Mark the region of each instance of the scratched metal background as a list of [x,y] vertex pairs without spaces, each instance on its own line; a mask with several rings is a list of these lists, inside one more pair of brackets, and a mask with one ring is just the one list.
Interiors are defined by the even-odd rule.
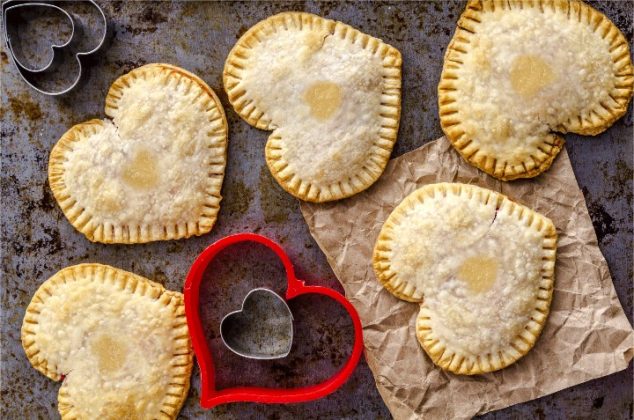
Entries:
[[[39,284],[65,265],[91,261],[105,263],[135,272],[179,290],[191,261],[204,247],[222,236],[242,231],[257,231],[281,242],[296,264],[298,273],[310,283],[338,288],[337,281],[302,220],[297,202],[279,188],[264,165],[263,150],[267,134],[245,124],[230,108],[222,88],[221,73],[225,57],[240,35],[259,20],[283,10],[303,10],[344,21],[393,45],[403,52],[403,113],[395,157],[440,136],[436,102],[436,86],[441,70],[443,53],[464,4],[460,2],[378,2],[348,3],[330,2],[191,3],[102,1],[114,35],[108,48],[92,60],[86,82],[73,93],[57,99],[35,94],[20,80],[2,45],[1,60],[1,164],[2,280],[0,417],[10,419],[27,418],[56,418],[57,385],[28,366],[18,337],[25,308]],[[218,93],[226,109],[230,128],[229,161],[223,191],[224,199],[218,223],[211,234],[199,238],[134,246],[109,246],[90,243],[70,226],[56,205],[47,184],[48,151],[67,128],[86,119],[103,117],[103,99],[113,79],[139,65],[158,61],[179,65],[203,77]],[[266,252],[253,247],[239,247],[225,254],[212,268],[217,278],[203,293],[203,316],[219,367],[219,385],[256,384],[294,386],[325,378],[340,366],[349,351],[351,326],[336,305],[314,299],[291,303],[297,321],[296,343],[288,360],[271,362],[246,362],[225,352],[218,345],[217,322],[224,314],[236,309],[250,287],[267,285],[282,291],[283,278],[280,266],[263,262]],[[632,322],[632,176],[633,172],[632,111],[605,133],[593,139],[567,135],[567,147],[590,210],[602,250],[607,259],[620,300]],[[181,418],[389,418],[389,413],[376,390],[368,366],[363,361],[345,387],[321,401],[297,405],[231,404],[204,412],[198,405],[199,389],[198,370],[194,372],[192,389],[181,413]],[[485,416],[489,418],[632,418],[632,366],[625,371]],[[592,3],[619,26],[632,45],[632,1]]]

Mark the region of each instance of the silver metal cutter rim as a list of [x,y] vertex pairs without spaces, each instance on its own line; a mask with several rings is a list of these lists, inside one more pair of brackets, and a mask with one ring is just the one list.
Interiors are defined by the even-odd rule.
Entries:
[[258,287],[250,290],[242,301],[240,309],[230,312],[223,317],[220,323],[220,335],[224,346],[235,354],[249,359],[258,360],[273,360],[285,358],[290,354],[294,338],[294,327],[292,328],[289,340],[290,345],[285,353],[268,356],[262,356],[239,352],[230,346],[225,339],[222,326],[227,318],[244,310],[244,305],[250,295],[256,292],[263,291],[274,295],[279,298],[284,305],[287,311],[291,321],[291,326],[294,319],[292,312],[285,299],[272,290],[264,287]]
[[[65,94],[74,89],[78,84],[83,74],[83,70],[81,58],[95,53],[102,47],[106,39],[107,33],[107,19],[101,7],[94,0],[85,0],[92,4],[98,11],[101,16],[103,23],[103,33],[96,47],[89,51],[85,52],[78,52],[74,54],[76,60],[78,64],[78,71],[76,77],[69,87],[57,91],[53,90],[49,91],[40,88],[30,81],[24,73],[41,73],[47,71],[53,64],[55,57],[55,51],[60,50],[68,46],[73,40],[75,36],[75,20],[69,12],[65,9],[52,3],[36,2],[23,2],[14,4],[10,1],[3,4],[2,9],[5,41],[9,54],[17,69],[20,76],[27,85],[36,91],[45,95],[52,96],[57,96]],[[71,33],[67,41],[62,44],[52,44],[50,48],[52,52],[50,60],[41,68],[37,69],[32,69],[23,64],[16,56],[13,49],[10,36],[7,27],[7,13],[11,11],[23,7],[43,7],[55,9],[64,14],[70,22],[71,26]]]

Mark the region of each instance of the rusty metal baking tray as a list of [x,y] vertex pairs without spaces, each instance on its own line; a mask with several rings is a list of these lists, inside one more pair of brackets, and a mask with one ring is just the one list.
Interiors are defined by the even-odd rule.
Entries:
[[[303,221],[297,201],[283,191],[271,177],[263,159],[266,133],[248,126],[232,110],[222,89],[221,74],[225,58],[238,37],[259,20],[283,10],[303,10],[346,22],[399,48],[403,55],[403,112],[395,157],[442,135],[437,116],[436,91],[444,51],[465,3],[448,1],[400,2],[144,2],[100,1],[115,33],[110,45],[91,59],[81,87],[58,99],[34,93],[20,78],[4,50],[0,51],[1,83],[1,167],[0,171],[2,240],[1,349],[0,419],[57,418],[57,385],[29,366],[20,344],[20,327],[26,306],[40,283],[64,266],[89,261],[109,264],[143,275],[173,289],[180,289],[192,259],[217,238],[244,230],[262,233],[281,243],[295,262],[298,276],[314,283],[342,290]],[[230,129],[228,170],[223,189],[224,199],[218,223],[211,234],[192,239],[130,246],[92,244],[75,231],[63,216],[47,186],[47,165],[50,149],[69,126],[87,119],[103,117],[104,97],[113,79],[139,65],[157,61],[177,64],[201,76],[219,95],[227,111]],[[627,115],[606,132],[592,139],[567,134],[567,147],[590,210],[602,250],[608,262],[620,300],[632,322],[632,171],[633,165],[632,108]],[[305,323],[296,326],[295,339],[301,345],[296,356],[262,365],[253,360],[232,368],[231,355],[219,361],[229,367],[217,377],[221,385],[250,384],[292,386],[331,375],[345,360],[351,345],[351,326],[339,308],[307,299],[291,307]],[[198,405],[199,374],[194,371],[192,387],[180,418],[344,418],[353,419],[390,418],[364,361],[345,386],[325,399],[305,404],[283,406],[277,405],[231,404],[204,411]],[[485,416],[491,418],[632,418],[632,365],[628,370]],[[222,263],[224,280],[209,289],[210,322],[236,308],[247,291],[256,286],[280,290],[283,283],[281,267],[261,265],[263,249],[240,248],[225,257],[242,264]],[[633,2],[591,2],[623,30],[631,46]],[[210,330],[208,339],[220,344],[220,336]]]

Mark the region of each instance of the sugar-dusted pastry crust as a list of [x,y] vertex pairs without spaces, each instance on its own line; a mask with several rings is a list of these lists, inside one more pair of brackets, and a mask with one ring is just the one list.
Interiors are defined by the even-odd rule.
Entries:
[[551,0],[547,1],[517,1],[471,0],[459,20],[457,29],[445,55],[444,66],[438,89],[440,121],[444,132],[455,147],[468,162],[494,177],[504,180],[533,177],[548,169],[565,142],[556,132],[594,135],[604,131],[626,112],[633,90],[634,74],[627,41],[617,27],[601,13],[580,1]]
[[274,177],[285,190],[303,200],[314,202],[332,201],[350,196],[365,189],[375,182],[384,170],[397,137],[400,115],[401,75],[401,56],[398,50],[345,24],[306,13],[286,12],[271,17],[256,24],[241,37],[228,56],[223,73],[224,85],[230,101],[237,113],[251,125],[264,130],[272,130],[266,146],[266,161]]
[[377,278],[386,289],[401,299],[421,303],[416,325],[416,333],[420,343],[433,362],[442,368],[460,374],[477,374],[501,369],[513,363],[527,353],[535,343],[546,321],[553,290],[557,235],[553,223],[547,218],[523,206],[513,202],[503,195],[483,188],[457,183],[440,183],[425,186],[410,194],[393,211],[383,226],[374,249],[373,265]]
[[29,361],[39,372],[56,381],[63,380],[58,397],[61,419],[172,419],[176,417],[188,393],[193,358],[186,320],[182,293],[165,290],[161,285],[134,274],[105,265],[95,264],[81,264],[63,269],[42,284],[33,297],[26,311],[21,333],[22,343]]
[[222,105],[213,91],[200,78],[180,68],[166,64],[150,64],[135,69],[115,80],[106,97],[106,114],[113,120],[91,120],[74,126],[64,134],[52,150],[49,163],[49,182],[58,203],[73,226],[92,241],[108,243],[134,243],[183,238],[207,233],[212,229],[220,209],[221,189],[226,164],[227,124]]

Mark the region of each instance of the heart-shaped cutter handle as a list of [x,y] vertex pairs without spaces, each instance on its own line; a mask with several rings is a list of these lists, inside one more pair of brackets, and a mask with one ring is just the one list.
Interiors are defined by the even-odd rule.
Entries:
[[[184,289],[185,310],[188,326],[201,374],[201,396],[200,403],[203,408],[211,408],[221,404],[233,402],[286,403],[305,402],[321,398],[333,392],[346,382],[356,367],[363,350],[362,327],[360,319],[354,307],[343,295],[330,288],[318,286],[307,286],[295,276],[294,269],[289,257],[279,244],[263,236],[251,233],[240,233],[223,238],[206,248],[195,260],[186,278]],[[204,335],[199,313],[199,291],[204,271],[219,252],[230,246],[242,242],[254,242],[268,247],[282,260],[287,276],[287,288],[285,297],[287,301],[299,296],[309,294],[324,295],[336,301],[346,309],[352,320],[354,331],[354,342],[351,354],[342,368],[333,376],[318,384],[304,387],[288,388],[238,387],[219,390],[215,388],[215,374],[212,356]]]

